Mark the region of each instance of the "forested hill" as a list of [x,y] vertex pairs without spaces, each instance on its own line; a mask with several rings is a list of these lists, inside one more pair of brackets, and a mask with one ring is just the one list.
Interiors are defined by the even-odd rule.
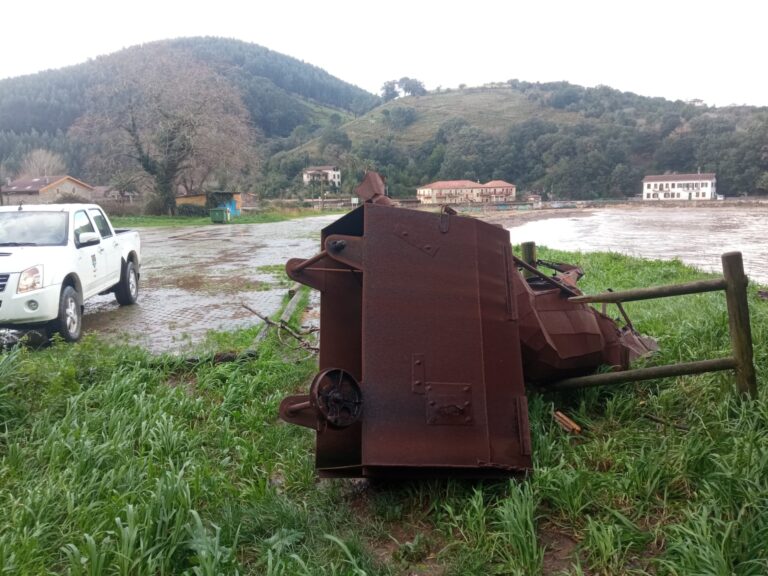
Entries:
[[289,148],[305,141],[323,127],[340,124],[377,106],[381,98],[335,77],[317,67],[254,44],[219,38],[184,38],[136,46],[71,67],[0,81],[0,176],[3,180],[23,176],[67,173],[94,184],[112,186],[121,193],[155,193],[155,211],[174,211],[176,193],[226,189],[253,190],[260,181],[263,164],[275,148]]
[[337,78],[317,67],[257,45],[223,38],[183,38],[137,46],[78,65],[0,81],[0,131],[52,133],[68,130],[79,117],[84,114],[89,103],[89,93],[109,85],[117,86],[121,84],[124,65],[131,61],[148,61],[160,55],[172,57],[180,68],[188,67],[193,74],[196,66],[205,65],[228,80],[240,90],[253,123],[270,136],[286,136],[298,125],[311,123],[313,119],[312,103],[335,108],[354,114],[364,113],[379,103],[376,96]]
[[719,192],[729,195],[768,193],[768,109],[751,107],[708,107],[699,102],[690,103],[641,96],[605,87],[585,88],[564,82],[532,83],[514,80],[481,87],[434,91],[424,95],[398,97],[341,127],[336,133],[328,132],[294,150],[275,156],[268,167],[274,181],[284,174],[290,176],[306,162],[339,162],[353,171],[363,165],[375,166],[388,175],[391,191],[396,195],[412,195],[418,185],[439,179],[504,180],[516,183],[519,189],[540,192],[554,199],[587,199],[638,195],[643,176],[650,173],[717,172]]
[[394,196],[412,196],[419,185],[438,179],[507,180],[523,191],[540,192],[553,199],[587,199],[638,195],[643,176],[652,172],[717,172],[718,192],[729,195],[768,193],[768,108],[708,106],[646,97],[605,87],[585,88],[564,82],[534,83],[515,80],[483,86],[427,92],[416,78],[384,81],[381,97],[331,76],[324,70],[254,44],[219,38],[184,38],[136,46],[71,67],[0,81],[0,176],[3,180],[17,176],[67,173],[97,185],[110,184],[123,193],[154,193],[159,211],[173,211],[176,193],[226,189],[253,192],[263,196],[303,196],[312,192],[301,184],[301,170],[311,164],[336,164],[342,168],[342,192],[350,193],[367,168],[384,172]]

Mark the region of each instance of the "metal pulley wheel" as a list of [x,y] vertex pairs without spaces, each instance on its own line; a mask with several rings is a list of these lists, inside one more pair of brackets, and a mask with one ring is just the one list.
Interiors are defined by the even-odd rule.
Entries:
[[358,420],[362,411],[362,393],[359,385],[353,376],[344,370],[332,368],[319,372],[314,378],[310,387],[310,402],[331,426],[339,428],[347,427]]

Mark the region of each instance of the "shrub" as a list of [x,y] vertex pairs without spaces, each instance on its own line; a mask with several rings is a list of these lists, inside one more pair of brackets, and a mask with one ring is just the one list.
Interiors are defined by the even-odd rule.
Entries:
[[208,208],[201,206],[184,204],[177,207],[177,214],[180,216],[190,216],[195,217],[208,216],[209,212]]

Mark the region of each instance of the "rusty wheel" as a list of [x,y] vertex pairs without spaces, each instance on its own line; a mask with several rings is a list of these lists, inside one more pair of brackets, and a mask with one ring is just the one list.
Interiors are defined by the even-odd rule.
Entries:
[[358,420],[362,411],[362,394],[358,383],[352,375],[341,369],[328,369],[316,374],[310,388],[310,402],[330,425],[337,428],[345,428]]

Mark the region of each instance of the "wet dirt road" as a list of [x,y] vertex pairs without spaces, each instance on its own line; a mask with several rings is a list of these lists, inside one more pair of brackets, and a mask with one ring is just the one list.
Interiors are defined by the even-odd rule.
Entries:
[[264,314],[271,315],[277,311],[287,290],[281,268],[290,257],[310,257],[319,250],[319,230],[339,216],[331,215],[265,224],[239,225],[214,225],[190,228],[149,228],[140,230],[142,242],[142,259],[139,303],[135,306],[119,307],[112,295],[99,296],[88,301],[85,306],[84,333],[97,333],[113,342],[144,346],[154,352],[180,352],[189,350],[203,342],[208,331],[215,330],[223,331],[248,327],[260,323],[259,319],[242,307],[242,302]]

